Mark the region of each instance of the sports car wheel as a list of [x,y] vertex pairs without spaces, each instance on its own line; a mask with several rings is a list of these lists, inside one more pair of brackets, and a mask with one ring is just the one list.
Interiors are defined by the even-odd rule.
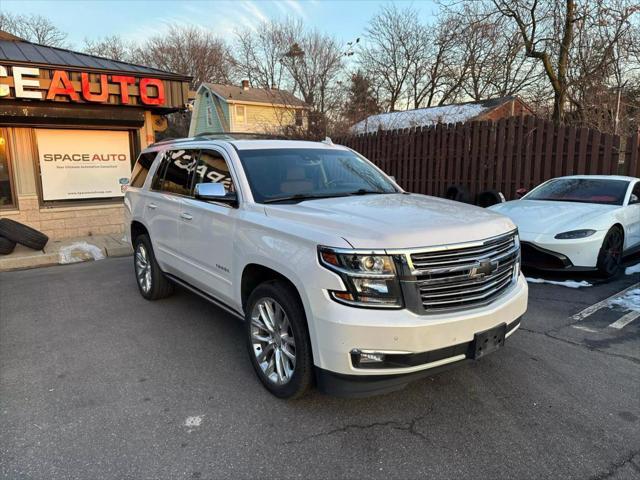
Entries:
[[598,272],[607,278],[615,276],[619,272],[621,264],[624,237],[622,230],[618,227],[612,227],[608,232],[603,241],[603,243],[598,256],[597,265]]

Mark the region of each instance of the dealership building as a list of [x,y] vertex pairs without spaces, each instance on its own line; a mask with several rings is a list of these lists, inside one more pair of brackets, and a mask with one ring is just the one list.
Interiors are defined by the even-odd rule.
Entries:
[[0,217],[11,218],[40,230],[52,239],[119,233],[123,228],[123,196],[129,181],[132,165],[140,150],[155,141],[156,133],[166,129],[166,114],[184,110],[188,101],[190,78],[183,75],[57,48],[34,44],[0,31]]

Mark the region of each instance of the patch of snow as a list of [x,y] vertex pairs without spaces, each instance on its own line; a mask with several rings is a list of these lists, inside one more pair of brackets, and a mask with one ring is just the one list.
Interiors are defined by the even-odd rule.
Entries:
[[184,426],[192,428],[193,427],[199,427],[201,424],[203,419],[203,415],[199,415],[201,416],[191,416],[187,417],[184,423]]
[[627,275],[631,275],[636,273],[640,273],[640,263],[637,264],[629,267],[628,266],[625,270],[625,274]]
[[625,310],[635,311],[640,312],[640,288],[634,288],[636,289],[629,290],[622,296],[614,298],[608,301],[610,307],[619,307]]
[[567,281],[556,281],[537,278],[526,277],[527,282],[532,283],[536,283],[540,284],[544,283],[572,288],[592,287],[592,284],[583,280],[584,281],[565,280]]
[[357,123],[351,127],[351,132],[355,134],[369,133],[381,130],[390,130],[426,126],[430,126],[438,124],[448,124],[467,121],[479,115],[488,109],[480,104],[472,104],[449,105],[402,111],[392,112],[373,115]]
[[105,258],[103,251],[95,245],[87,243],[85,240],[81,242],[76,242],[60,248],[59,255],[59,264],[67,264],[80,262],[90,260],[100,260]]

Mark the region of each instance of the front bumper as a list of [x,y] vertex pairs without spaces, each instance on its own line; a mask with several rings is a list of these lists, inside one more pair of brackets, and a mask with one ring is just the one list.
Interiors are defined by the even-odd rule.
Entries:
[[607,231],[599,231],[588,237],[581,239],[558,240],[552,235],[520,232],[522,261],[524,266],[544,270],[591,270],[596,268],[598,255]]
[[[400,388],[410,381],[415,373],[434,369],[466,359],[468,346],[476,333],[493,328],[503,323],[507,325],[508,336],[514,332],[521,316],[526,312],[528,288],[524,278],[521,274],[517,281],[502,295],[489,305],[461,311],[424,315],[418,315],[406,309],[398,310],[378,310],[348,307],[337,303],[326,297],[326,301],[320,303],[314,302],[317,307],[313,316],[315,329],[314,360],[317,369],[319,389],[339,394],[330,388],[327,378],[363,377],[358,382],[372,382],[365,389],[368,395],[377,391],[375,384],[382,376],[397,386],[393,389]],[[413,355],[417,358],[423,358],[425,362],[398,368],[356,368],[353,364],[350,352],[354,350],[384,352],[388,354]],[[392,378],[400,375],[400,380]]]
[[[473,341],[435,350],[411,355],[412,359],[419,362],[421,358],[429,358],[429,364],[434,366],[416,372],[388,375],[371,375],[365,376],[340,374],[316,367],[315,372],[317,388],[325,394],[344,397],[364,397],[383,394],[403,389],[410,382],[433,375],[460,365],[472,361],[475,346]],[[507,326],[506,339],[520,326],[521,317]]]

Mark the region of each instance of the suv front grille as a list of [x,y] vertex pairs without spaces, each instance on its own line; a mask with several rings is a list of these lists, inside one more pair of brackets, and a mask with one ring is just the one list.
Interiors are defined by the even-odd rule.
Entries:
[[432,250],[421,252],[414,252],[410,256],[418,290],[423,308],[427,312],[468,309],[489,303],[506,291],[515,279],[515,272],[519,258],[519,245],[516,232],[469,245],[446,247],[440,250]]

